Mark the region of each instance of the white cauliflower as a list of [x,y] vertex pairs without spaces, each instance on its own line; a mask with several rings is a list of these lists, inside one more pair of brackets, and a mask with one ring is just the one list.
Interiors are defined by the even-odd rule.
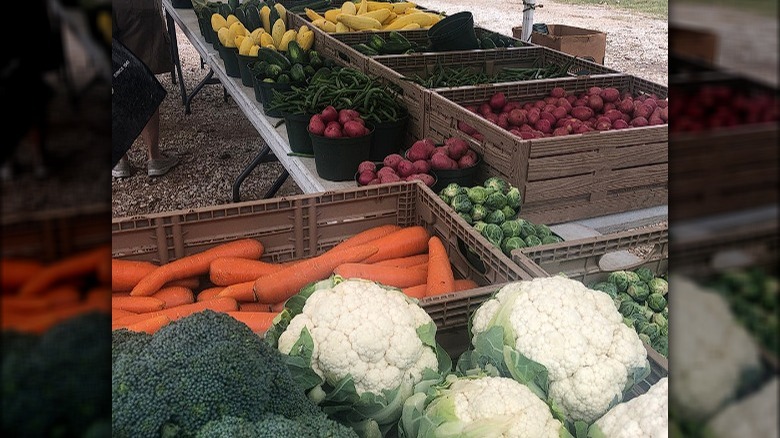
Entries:
[[373,282],[349,279],[342,282],[329,289],[316,290],[307,300],[301,313],[292,318],[289,325],[279,338],[278,347],[282,353],[289,354],[293,346],[299,338],[304,327],[308,329],[314,343],[311,368],[330,384],[334,385],[348,375],[352,376],[357,394],[370,393],[381,394],[383,390],[393,390],[405,383],[415,384],[421,380],[424,369],[438,370],[438,362],[434,348],[424,345],[416,329],[433,322],[429,315],[400,291],[385,288]]
[[774,377],[771,381],[764,385],[759,391],[740,401],[729,405],[719,413],[707,424],[707,428],[712,437],[719,438],[746,437],[779,438],[778,428],[778,378]]
[[503,287],[493,299],[487,301],[475,312],[472,322],[472,332],[475,336],[497,325],[504,326],[504,342],[524,356],[546,367],[550,384],[548,396],[562,411],[567,419],[591,422],[603,415],[614,401],[622,399],[624,390],[633,383],[634,372],[649,368],[646,352],[636,332],[622,322],[622,317],[607,294],[589,289],[579,282],[559,276],[512,283]]
[[604,438],[667,438],[669,431],[668,400],[668,378],[663,378],[657,382],[645,393],[631,400],[617,405],[595,422],[591,429],[599,429]]
[[674,304],[670,306],[670,320],[675,332],[685,336],[675,336],[670,344],[670,355],[673,359],[673,369],[674,377],[671,383],[670,396],[675,406],[680,409],[682,415],[693,420],[701,420],[711,415],[736,394],[744,371],[760,368],[759,351],[750,335],[735,319],[726,301],[718,293],[706,289],[683,277],[673,275],[670,279],[670,289],[674,290],[672,297]]

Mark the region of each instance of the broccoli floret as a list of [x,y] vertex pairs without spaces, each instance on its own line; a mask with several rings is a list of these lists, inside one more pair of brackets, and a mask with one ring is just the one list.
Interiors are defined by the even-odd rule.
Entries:
[[151,339],[151,335],[144,332],[137,332],[124,329],[120,329],[112,331],[112,365],[120,355],[129,355],[134,358],[142,348],[143,349]]
[[118,437],[158,436],[175,432],[185,436],[192,436],[210,421],[231,415],[256,422],[263,413],[273,413],[289,418],[305,415],[321,414],[319,410],[295,384],[279,352],[271,347],[242,323],[223,313],[204,311],[168,324],[132,353],[122,354],[115,357],[112,377],[113,433]]
[[107,360],[110,347],[108,334],[110,330],[110,315],[94,312],[64,321],[39,336],[22,335],[3,332],[3,413],[3,435],[8,436],[80,436],[96,422],[109,417],[108,392],[108,382],[111,371]]
[[310,415],[305,415],[292,419],[273,414],[267,414],[257,421],[253,422],[243,418],[226,416],[219,420],[213,420],[200,429],[195,438],[298,438],[302,437],[315,438],[356,438],[357,434],[351,429],[327,418],[324,414]]

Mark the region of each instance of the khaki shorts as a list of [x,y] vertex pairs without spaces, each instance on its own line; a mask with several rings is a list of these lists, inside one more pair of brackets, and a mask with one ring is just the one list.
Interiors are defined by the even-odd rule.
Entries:
[[147,65],[154,74],[170,72],[173,67],[170,38],[164,21],[161,0],[120,0],[112,2],[113,36],[127,47],[143,62]]

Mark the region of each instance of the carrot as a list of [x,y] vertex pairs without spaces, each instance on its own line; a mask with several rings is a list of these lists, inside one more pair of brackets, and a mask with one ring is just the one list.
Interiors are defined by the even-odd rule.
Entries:
[[398,258],[384,260],[376,263],[375,264],[379,266],[404,267],[408,267],[415,266],[423,264],[427,264],[428,260],[428,254],[420,254],[413,256]]
[[[344,263],[360,262],[377,253],[378,247],[371,245],[363,245],[340,250],[331,250],[312,258],[304,260],[297,264],[260,278],[255,281],[252,289],[254,301],[271,304],[281,302],[286,300],[296,293],[303,287],[311,282],[321,280],[330,276],[335,268]],[[219,296],[230,296],[227,290],[221,292]]]
[[157,315],[159,316],[154,316],[133,324],[128,325],[126,328],[131,331],[140,332],[144,332],[150,334],[154,334],[161,328],[171,322],[169,317],[165,315]]
[[222,286],[226,286],[255,280],[260,277],[279,271],[293,264],[279,264],[234,257],[226,257],[222,258],[218,258],[211,262],[209,269],[210,280],[216,285]]
[[426,294],[427,288],[427,284],[421,284],[405,288],[402,289],[403,293],[410,297],[420,299],[424,298]]
[[245,324],[255,333],[260,334],[264,333],[273,325],[273,320],[278,313],[274,312],[254,312],[240,311],[238,312],[230,311],[226,313],[241,322]]
[[196,301],[200,302],[215,298],[216,298],[219,293],[226,288],[219,286],[221,287],[214,287],[203,290],[197,294]]
[[40,312],[51,308],[60,305],[76,303],[80,300],[80,292],[74,287],[67,285],[52,288],[43,295],[34,297],[6,296],[0,299],[0,304],[3,312],[16,313]]
[[19,296],[34,296],[40,294],[53,285],[60,281],[84,276],[95,272],[99,263],[105,258],[110,256],[110,248],[106,246],[76,254],[63,259],[46,266],[20,288],[18,292]]
[[24,259],[2,259],[0,262],[0,278],[2,281],[2,291],[4,294],[17,289],[38,273],[45,267],[39,262],[34,260]]
[[201,302],[192,303],[161,310],[124,317],[119,319],[112,325],[116,325],[125,327],[153,316],[164,315],[174,321],[204,310],[211,310],[217,312],[238,311],[238,304],[235,299],[223,297]]
[[126,297],[118,296],[111,296],[111,307],[138,313],[145,313],[165,309],[165,301],[152,297],[136,297],[130,296]]
[[105,310],[106,312],[110,312],[112,308],[111,305],[111,299],[112,295],[110,289],[106,286],[96,286],[87,291],[85,297],[84,302],[92,304],[101,309]]
[[136,315],[137,313],[121,309],[114,308],[113,307],[111,317],[112,315],[112,321],[113,321],[126,316]]
[[454,281],[454,291],[461,291],[476,288],[480,286],[472,280],[468,279],[459,279]]
[[256,302],[257,298],[253,289],[254,288],[255,280],[248,281],[227,286],[216,295],[219,297],[231,297],[235,299],[239,302]]
[[270,306],[270,310],[273,312],[280,312],[284,310],[287,301],[283,301],[278,303],[272,304]]
[[165,265],[159,267],[141,279],[131,292],[131,296],[150,296],[163,287],[166,283],[208,273],[210,263],[216,258],[232,256],[257,259],[262,255],[263,247],[259,241],[252,239],[240,239],[232,242],[221,244],[202,252],[181,258]]
[[401,229],[401,227],[396,225],[381,225],[361,232],[343,241],[332,248],[334,250],[340,250],[365,244],[386,236]]
[[365,263],[374,263],[389,259],[407,257],[419,254],[425,253],[427,249],[428,233],[422,226],[414,226],[402,229],[375,240],[370,243],[371,246],[375,246],[379,249],[377,253],[363,261]]
[[267,304],[260,303],[254,302],[239,302],[239,311],[246,312],[267,312],[271,311],[271,306]]
[[[112,290],[116,292],[129,292],[136,286],[141,279],[159,267],[151,262],[119,259],[112,259],[112,275],[111,280],[112,286]],[[165,286],[179,286],[191,289],[197,289],[200,284],[200,280],[196,277],[192,277],[170,282]]]
[[164,307],[168,308],[186,304],[190,304],[194,302],[194,296],[191,290],[183,287],[175,286],[168,287],[165,287],[151,296],[164,302]]
[[427,269],[424,264],[421,268],[395,267],[387,266],[379,266],[371,264],[359,263],[345,263],[337,267],[333,272],[345,278],[360,278],[378,282],[384,285],[400,288],[408,287],[420,284],[425,282],[427,277]]
[[42,333],[46,331],[55,325],[68,319],[93,311],[102,311],[103,309],[89,303],[78,303],[76,304],[63,306],[55,308],[43,313],[32,315],[13,325],[13,328],[23,332]]
[[426,296],[433,296],[455,291],[454,280],[454,276],[446,250],[439,237],[434,236],[429,239],[428,244],[429,261],[427,275],[427,282],[428,288],[426,292]]

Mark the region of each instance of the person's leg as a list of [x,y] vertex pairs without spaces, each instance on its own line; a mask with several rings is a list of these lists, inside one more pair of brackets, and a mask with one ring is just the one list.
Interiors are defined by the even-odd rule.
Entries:
[[172,168],[177,165],[179,161],[179,157],[169,157],[162,154],[159,149],[160,125],[160,116],[158,108],[147,123],[141,134],[143,141],[147,144],[148,166],[148,176],[160,176],[166,174]]

